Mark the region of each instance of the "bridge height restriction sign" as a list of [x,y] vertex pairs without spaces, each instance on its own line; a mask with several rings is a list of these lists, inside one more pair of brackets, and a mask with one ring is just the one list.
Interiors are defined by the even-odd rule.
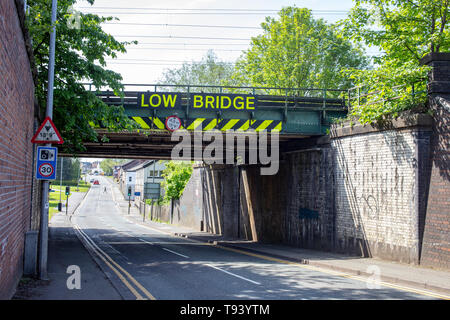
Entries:
[[51,117],[46,117],[41,125],[33,137],[31,141],[33,143],[50,143],[63,144],[63,140],[61,136],[53,122],[50,118]]
[[56,176],[57,152],[57,147],[45,147],[39,146],[37,149],[36,175],[36,179],[43,180],[55,180]]
[[181,128],[181,124],[182,124],[181,120],[178,116],[174,115],[170,115],[172,116],[167,117],[165,124],[167,129],[172,132],[177,130]]

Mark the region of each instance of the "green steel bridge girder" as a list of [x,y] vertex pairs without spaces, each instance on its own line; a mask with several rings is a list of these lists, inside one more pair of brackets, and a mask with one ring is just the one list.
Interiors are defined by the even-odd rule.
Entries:
[[[279,130],[281,134],[321,135],[326,134],[333,119],[346,117],[348,109],[346,105],[346,99],[342,98],[314,97],[285,96],[265,95],[252,95],[258,103],[253,110],[238,110],[231,108],[226,109],[214,108],[194,108],[188,93],[170,92],[174,94],[179,94],[181,103],[175,108],[168,107],[156,108],[140,106],[139,95],[145,92],[133,91],[123,91],[123,97],[114,96],[110,91],[96,92],[107,105],[123,105],[126,115],[143,125],[155,129],[165,130],[163,125],[166,118],[175,114],[181,119],[184,128],[193,129],[193,121],[204,119],[203,128],[209,124],[209,128],[220,129],[226,128],[231,129],[255,129],[267,126],[267,130]],[[161,95],[166,92],[156,92]]]

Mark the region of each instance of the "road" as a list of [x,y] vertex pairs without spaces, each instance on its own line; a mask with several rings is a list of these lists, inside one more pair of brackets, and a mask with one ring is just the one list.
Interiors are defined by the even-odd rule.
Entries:
[[385,286],[375,287],[368,282],[338,275],[332,272],[323,271],[304,265],[283,263],[270,258],[247,254],[237,251],[170,235],[152,228],[130,222],[115,203],[111,190],[118,187],[103,177],[98,177],[101,185],[92,188],[72,219],[74,227],[101,267],[124,299],[186,299],[197,300],[220,299],[267,299],[300,300],[323,299],[431,299],[432,297],[413,292],[405,291]]

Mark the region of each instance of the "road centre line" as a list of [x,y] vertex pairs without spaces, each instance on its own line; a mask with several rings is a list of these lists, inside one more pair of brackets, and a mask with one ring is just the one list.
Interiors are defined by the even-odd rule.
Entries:
[[[112,229],[113,229],[120,233],[123,233],[129,236],[137,239],[140,241],[153,246],[155,244],[133,235],[128,232],[124,231],[121,231],[116,228],[112,227]],[[160,246],[161,248],[162,249],[169,252],[182,257],[185,258],[189,258],[189,256],[187,256],[169,249]],[[118,250],[113,249],[116,251]]]
[[[120,233],[123,233],[129,236],[137,239],[140,241],[153,246],[155,244],[133,235],[128,232],[124,231],[121,231],[116,228],[112,227],[112,229],[113,229]],[[164,250],[170,252],[174,254],[185,258],[190,258],[187,256],[169,249],[165,248],[161,246],[159,247]]]
[[188,256],[181,254],[166,248],[162,247],[161,247],[162,249],[169,252],[174,254],[185,258],[189,258]]
[[[154,245],[154,244],[143,239],[137,237],[133,235],[128,232],[124,231],[122,231],[116,228],[111,226],[111,228],[115,230],[120,233],[123,233],[131,237],[136,238],[141,241],[145,243],[150,245]],[[190,258],[187,256],[182,254],[166,248],[162,247],[161,248],[161,249],[182,257],[185,258]],[[117,206],[117,202],[113,199],[113,200]],[[114,250],[118,252],[118,251],[114,249]]]
[[252,283],[257,285],[261,285],[261,283],[254,281],[239,275],[233,273],[222,269],[218,267],[214,266],[210,264],[204,264],[207,266],[223,272],[230,275],[241,279]]
[[[160,248],[164,250],[174,254],[182,257],[187,258],[189,259],[190,257],[177,252],[171,250],[161,246],[157,243]],[[155,243],[152,243],[141,238],[139,238],[137,239],[147,244],[151,245],[155,245]]]

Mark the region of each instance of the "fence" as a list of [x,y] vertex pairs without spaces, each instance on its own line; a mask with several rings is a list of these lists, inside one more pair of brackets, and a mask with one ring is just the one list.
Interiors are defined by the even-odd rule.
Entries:
[[391,87],[391,91],[388,92],[380,90],[371,91],[370,87],[364,86],[359,86],[348,89],[347,99],[348,112],[351,113],[354,107],[367,106],[378,104],[385,104],[388,102],[402,99],[407,97],[411,97],[414,101],[418,96],[427,92],[426,90],[422,90],[416,91],[417,87],[420,86],[420,82],[416,82],[412,84],[404,84]]
[[143,217],[143,220],[149,219],[154,221],[171,223],[171,210],[170,205],[163,205],[161,206],[156,204],[150,205],[143,201],[138,201],[140,202],[135,203],[135,205],[138,209],[140,213]]

